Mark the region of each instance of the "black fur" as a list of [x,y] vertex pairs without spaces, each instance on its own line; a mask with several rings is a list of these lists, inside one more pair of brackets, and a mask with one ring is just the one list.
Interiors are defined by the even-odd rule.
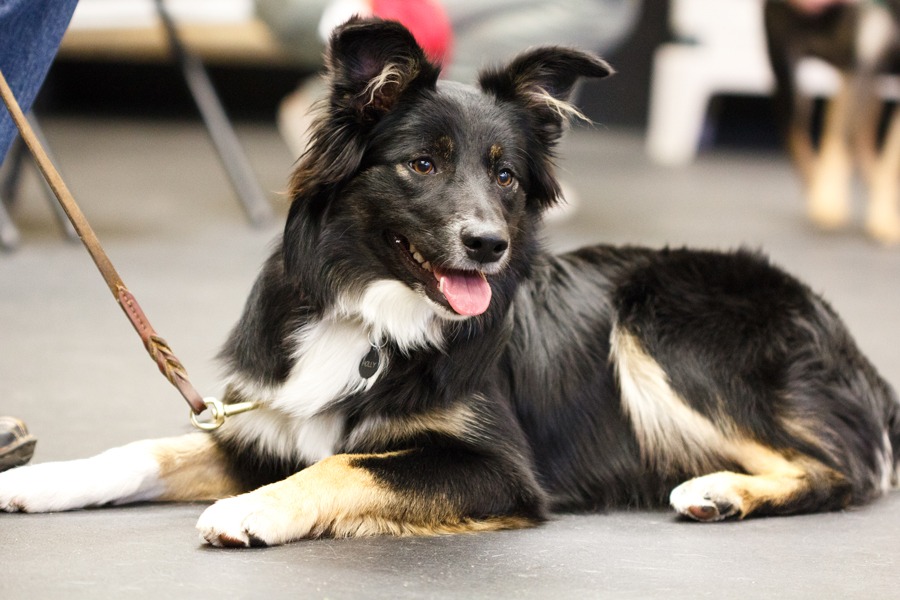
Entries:
[[[752,252],[721,253],[598,246],[552,257],[539,244],[540,212],[556,200],[559,188],[553,173],[553,151],[565,124],[565,104],[579,76],[601,77],[612,71],[602,60],[573,50],[546,47],[524,54],[508,67],[487,72],[480,79],[481,90],[437,81],[437,72],[404,29],[393,23],[356,21],[335,33],[327,61],[331,94],[293,181],[293,200],[282,243],[264,267],[242,317],[222,354],[237,377],[270,387],[284,383],[296,362],[294,332],[331,314],[342,298],[360,296],[374,281],[398,280],[447,313],[451,310],[402,254],[409,241],[437,265],[460,242],[447,224],[462,217],[508,233],[509,250],[501,269],[484,267],[493,295],[488,309],[477,317],[441,321],[444,344],[407,347],[388,335],[381,353],[388,366],[368,390],[336,398],[321,410],[345,419],[338,452],[366,454],[353,463],[418,506],[441,499],[466,519],[513,516],[539,522],[549,511],[660,504],[678,482],[710,472],[686,463],[642,455],[637,431],[623,407],[610,345],[614,329],[632,335],[665,372],[670,387],[699,415],[792,461],[799,457],[825,465],[827,474],[809,493],[763,502],[758,512],[785,513],[831,509],[881,494],[878,451],[889,429],[895,467],[900,446],[900,419],[894,394],[861,354],[831,308],[805,286]],[[224,433],[219,439],[249,486],[284,477],[307,464],[298,456],[274,456],[257,448],[256,441]],[[743,470],[739,458],[712,450],[714,470]],[[414,162],[424,156],[438,167],[432,174],[413,173]],[[370,84],[388,66],[394,70],[384,86]],[[515,185],[498,186],[502,170],[512,171]],[[454,409],[475,418],[448,419],[450,432],[441,426]],[[228,401],[248,399],[235,387]],[[410,426],[430,417],[430,427]]]

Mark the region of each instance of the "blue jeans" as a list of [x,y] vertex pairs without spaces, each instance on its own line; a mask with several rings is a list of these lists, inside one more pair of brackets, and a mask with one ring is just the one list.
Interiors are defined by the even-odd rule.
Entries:
[[[24,112],[29,110],[44,80],[71,18],[78,0],[0,0],[0,68]],[[17,132],[16,128],[4,105],[0,101],[0,163],[2,163]]]

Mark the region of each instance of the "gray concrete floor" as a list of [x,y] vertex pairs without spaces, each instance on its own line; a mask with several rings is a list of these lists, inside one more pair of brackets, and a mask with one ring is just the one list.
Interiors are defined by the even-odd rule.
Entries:
[[[562,516],[535,530],[421,539],[322,540],[260,550],[224,551],[202,547],[192,527],[204,505],[150,505],[46,515],[0,515],[0,598],[366,598],[652,598],[769,598],[894,597],[900,564],[900,492],[869,506],[841,513],[707,525],[680,522],[664,511]],[[156,327],[186,364],[197,387],[209,395],[219,392],[215,357],[280,226],[249,228],[198,123],[71,118],[46,120],[43,124],[67,180],[119,270]],[[643,156],[638,134],[600,129],[574,131],[563,144],[562,177],[580,197],[576,210],[566,222],[549,226],[547,243],[559,249],[593,241],[728,248],[740,245],[765,249],[775,261],[822,290],[848,322],[860,344],[890,381],[900,386],[900,356],[896,341],[900,326],[900,249],[886,250],[866,241],[858,226],[836,234],[820,234],[805,222],[795,177],[780,153],[718,151],[679,171],[652,167]],[[171,435],[187,430],[187,408],[149,361],[81,246],[63,242],[32,173],[14,213],[23,233],[23,246],[14,254],[0,254],[0,413],[23,417],[39,440],[35,462],[79,458],[135,439]],[[292,162],[272,126],[241,126],[239,132],[262,183],[284,214],[280,196]]]

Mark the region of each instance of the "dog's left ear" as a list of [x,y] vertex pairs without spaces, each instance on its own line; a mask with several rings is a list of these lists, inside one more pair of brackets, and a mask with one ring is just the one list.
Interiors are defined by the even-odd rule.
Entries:
[[550,166],[553,150],[561,135],[565,124],[574,116],[581,117],[581,113],[569,101],[576,82],[583,77],[602,78],[614,73],[613,68],[605,61],[593,55],[577,50],[560,47],[546,47],[535,49],[520,55],[504,68],[488,70],[480,73],[479,82],[482,90],[493,95],[502,101],[513,103],[524,110],[530,126],[529,130],[535,138],[529,153],[532,158],[533,177],[531,194],[543,206],[552,206],[559,194],[558,184],[552,176]]
[[514,102],[522,105],[539,118],[544,126],[546,133],[559,135],[559,129],[568,118],[579,112],[568,102],[577,81],[583,77],[603,78],[615,72],[607,62],[598,57],[578,50],[560,47],[542,47],[521,54],[505,68],[484,71],[478,76],[481,88],[502,100]]

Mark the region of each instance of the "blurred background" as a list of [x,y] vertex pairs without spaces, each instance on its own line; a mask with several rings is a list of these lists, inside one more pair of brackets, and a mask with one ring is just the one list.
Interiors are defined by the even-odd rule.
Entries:
[[[201,365],[207,365],[237,314],[256,271],[276,235],[288,203],[285,190],[293,164],[304,146],[309,106],[323,93],[319,80],[324,42],[332,28],[356,12],[403,19],[432,58],[444,62],[446,77],[472,81],[480,67],[500,63],[527,47],[543,44],[567,44],[600,53],[619,71],[614,77],[582,84],[574,100],[592,123],[576,123],[561,145],[559,166],[566,204],[548,218],[547,245],[556,250],[593,242],[759,248],[833,298],[890,376],[900,380],[900,361],[882,323],[900,323],[900,250],[867,239],[861,223],[863,188],[855,181],[853,217],[840,231],[822,232],[805,217],[802,184],[783,149],[771,96],[775,84],[766,51],[762,0],[447,0],[81,0],[31,115],[64,177],[115,260],[138,263],[124,272],[156,281],[149,293],[168,300],[159,311],[180,323],[177,329],[206,329],[206,335],[190,338]],[[11,340],[14,324],[24,344],[37,328],[52,336],[45,313],[27,310],[53,296],[53,310],[60,309],[59,291],[72,299],[58,326],[79,328],[78,310],[93,310],[93,299],[104,292],[92,276],[71,278],[72,269],[92,268],[66,227],[21,146],[13,149],[0,169],[0,237],[7,252],[0,255],[0,283],[11,290],[0,297],[0,330]],[[819,100],[833,95],[839,83],[836,69],[819,60],[807,59],[797,75],[804,93]],[[0,361],[0,388],[19,378],[14,395],[32,383],[7,362]],[[900,95],[893,79],[882,95],[891,103]],[[215,367],[208,366],[207,385],[216,385]],[[817,4],[835,0],[790,0]]]
[[[451,23],[455,27],[449,63],[466,78],[480,65],[466,53],[461,59],[469,61],[464,70],[453,64],[455,51],[479,36],[467,34],[483,24],[483,15],[494,13],[496,20],[509,21],[509,15],[534,5],[540,30],[516,34],[507,27],[490,32],[513,48],[523,49],[541,43],[563,43],[599,52],[619,70],[613,79],[583,85],[578,102],[588,117],[604,126],[644,131],[649,122],[655,58],[661,47],[674,42],[732,62],[733,71],[746,71],[743,82],[712,83],[705,110],[703,147],[736,144],[772,148],[780,144],[768,96],[772,83],[765,53],[761,0],[620,0],[604,10],[602,1],[580,0],[573,2],[480,2],[475,16],[463,15]],[[169,116],[191,116],[197,112],[177,65],[172,62],[169,45],[151,0],[81,0],[40,100],[40,112]],[[229,115],[238,120],[271,120],[281,102],[302,80],[319,69],[322,45],[317,33],[322,2],[296,2],[309,5],[305,24],[275,32],[251,0],[168,0],[167,4],[186,44],[202,58]],[[571,14],[565,25],[585,16],[596,17],[585,25],[596,30],[592,41],[590,32],[547,32],[546,10],[555,3]],[[478,48],[480,62],[487,65],[508,57],[498,56],[496,38],[490,46],[480,38],[471,43]],[[458,3],[447,0],[445,9],[452,15],[459,11]],[[260,5],[274,13],[271,0]],[[702,66],[703,56],[698,51],[697,66]],[[601,5],[591,15],[590,4]],[[292,11],[287,7],[273,19]]]
[[[303,149],[310,105],[321,95],[322,50],[330,29],[357,12],[403,19],[432,58],[444,62],[446,77],[472,81],[480,67],[499,63],[535,44],[565,44],[600,53],[618,70],[614,77],[582,84],[574,100],[592,123],[575,123],[560,147],[559,174],[567,202],[548,217],[546,244],[556,251],[594,242],[760,249],[833,300],[889,379],[900,380],[900,360],[889,332],[900,328],[900,249],[874,242],[863,231],[864,185],[856,178],[851,218],[841,230],[823,232],[806,217],[802,182],[783,147],[772,100],[774,81],[767,54],[761,0],[250,0],[80,0],[31,115],[60,171],[127,282],[145,282],[161,319],[173,321],[206,386],[216,389],[218,376],[213,356],[237,316],[257,270],[278,233],[289,202],[285,191],[292,167]],[[28,346],[39,355],[58,348],[62,365],[70,363],[59,337],[92,344],[95,354],[78,354],[104,370],[127,359],[105,337],[92,334],[97,320],[115,322],[127,348],[132,334],[108,305],[91,265],[58,210],[21,145],[14,146],[0,169],[0,280],[0,337],[16,342],[0,346],[0,393],[8,394],[0,413],[29,414],[35,386],[62,384],[23,369],[14,359]],[[838,88],[837,70],[822,61],[808,58],[797,73],[803,92],[820,103]],[[72,370],[80,386],[101,385],[84,369]],[[894,79],[881,95],[891,103],[899,96]],[[154,371],[140,363],[139,372],[156,386]],[[790,0],[795,3],[827,4],[836,0]],[[136,394],[124,379],[121,394]]]
[[[845,227],[824,232],[807,219],[802,182],[783,148],[772,104],[773,77],[766,55],[762,0],[419,0],[166,0],[167,22],[154,0],[81,0],[32,114],[57,165],[121,275],[204,395],[221,393],[216,353],[238,316],[260,266],[278,235],[288,203],[285,188],[304,140],[307,107],[319,96],[322,42],[330,27],[356,11],[403,11],[452,78],[470,79],[481,64],[496,63],[529,46],[546,43],[575,45],[604,55],[618,71],[614,77],[582,85],[575,101],[593,123],[576,123],[560,145],[558,165],[567,204],[547,219],[546,244],[556,251],[590,243],[760,249],[830,300],[876,367],[896,386],[900,385],[900,248],[876,243],[862,229],[864,187],[854,179],[852,215]],[[0,580],[2,597],[118,597],[147,589],[174,598],[220,594],[329,597],[454,597],[471,588],[473,597],[592,597],[598,589],[628,590],[631,597],[773,597],[790,590],[798,597],[889,597],[896,589],[897,543],[900,494],[851,513],[755,521],[727,527],[689,527],[657,512],[564,517],[536,530],[512,534],[408,540],[364,540],[302,544],[237,556],[200,551],[192,525],[203,506],[194,505],[4,518],[0,562],[12,566]],[[34,462],[84,457],[134,440],[188,431],[188,409],[146,356],[88,257],[61,220],[29,157],[15,146],[0,170],[0,305],[0,414],[21,417],[38,439]],[[802,87],[813,98],[829,98],[839,86],[835,69],[814,59],[803,65]],[[888,85],[884,97],[893,102],[900,94]]]
[[[35,123],[61,118],[107,119],[128,118],[181,124],[203,118],[251,221],[267,219],[252,171],[246,168],[245,152],[238,139],[216,140],[217,136],[233,137],[231,127],[277,125],[291,161],[302,152],[309,105],[323,93],[315,75],[321,70],[323,42],[330,28],[353,13],[373,13],[406,20],[418,37],[432,44],[432,57],[445,63],[447,77],[471,82],[481,66],[495,64],[532,45],[567,44],[600,53],[619,70],[611,79],[585,82],[575,101],[598,129],[623,132],[642,139],[646,157],[652,164],[677,167],[692,164],[699,155],[728,149],[779,154],[782,143],[771,98],[774,82],[766,53],[762,0],[616,0],[510,1],[288,0],[81,0],[34,109]],[[803,61],[800,78],[804,92],[816,99],[832,95],[839,86],[836,70],[815,58]],[[11,206],[16,189],[8,182],[0,196]],[[897,83],[885,96],[894,100],[900,93]],[[816,4],[823,0],[793,0]]]

